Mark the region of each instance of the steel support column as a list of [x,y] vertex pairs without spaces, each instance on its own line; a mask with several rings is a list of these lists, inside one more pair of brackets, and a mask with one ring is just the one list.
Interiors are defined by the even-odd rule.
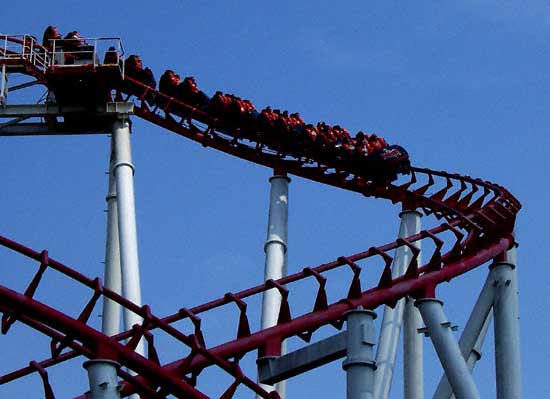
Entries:
[[7,104],[7,74],[6,65],[4,64],[1,69],[0,84],[0,107],[5,107]]
[[416,301],[415,304],[419,309],[442,366],[455,394],[458,399],[472,399],[481,398],[472,377],[468,369],[457,342],[454,337],[451,329],[451,325],[448,321],[443,311],[443,302],[434,298],[424,298]]
[[346,313],[347,343],[347,356],[342,366],[346,373],[346,381],[347,399],[374,399],[374,377],[376,366],[374,358],[375,332],[374,320],[377,314],[371,310],[357,309]]
[[[491,315],[491,310],[494,296],[493,279],[489,273],[486,280],[465,326],[459,342],[459,346],[462,354],[468,365],[468,369],[472,371],[476,361],[479,359],[478,355],[481,344],[486,334]],[[443,375],[434,395],[434,399],[448,399],[452,397],[452,389],[445,375]]]
[[[119,237],[121,280],[121,288],[122,296],[141,307],[141,294],[136,222],[133,177],[135,169],[132,163],[130,139],[130,132],[129,119],[125,117],[120,117],[113,123],[112,144],[114,159],[113,170],[116,182],[118,227]],[[124,330],[130,330],[133,325],[142,323],[142,318],[136,314],[125,308],[123,313]],[[145,354],[143,338],[137,345],[134,351],[141,355]],[[138,395],[132,394],[130,399],[138,399]]]
[[424,399],[423,344],[423,335],[418,331],[422,326],[422,319],[418,310],[414,305],[414,300],[407,297],[405,304],[403,326],[403,370],[404,392],[404,399]]
[[470,354],[466,360],[468,368],[472,373],[476,363],[481,359],[482,354],[481,350],[490,325],[493,318],[492,310],[488,316],[484,324],[477,340]]
[[[477,362],[481,359],[482,355],[481,349],[489,328],[489,326],[492,320],[492,310],[491,310],[482,327],[478,337],[466,360],[468,370],[472,373]],[[443,375],[436,391],[432,399],[453,399],[457,397],[452,393],[452,389],[445,375]]]
[[120,366],[118,363],[110,360],[96,359],[84,362],[83,366],[88,372],[88,377],[90,386],[90,390],[87,394],[86,397],[90,399],[120,399],[119,386],[117,378],[117,371]]
[[[390,306],[385,306],[381,327],[379,340],[376,355],[376,360],[377,368],[375,374],[375,383],[374,394],[377,399],[385,399],[389,397],[393,376],[393,372],[396,359],[406,299],[399,300],[393,310]],[[403,238],[416,234],[420,231],[420,220],[421,214],[414,210],[405,210],[400,213],[401,222],[398,237]],[[405,246],[401,246],[396,250],[392,272],[392,277],[396,278],[404,274],[412,256],[410,249]],[[420,336],[418,342],[413,341],[410,348],[413,353],[418,353],[420,344],[420,354],[422,354],[421,346],[423,341]],[[422,391],[422,377],[421,370],[414,369],[415,373],[419,373],[421,377],[412,377],[420,381],[420,391]],[[407,312],[418,312],[416,308],[410,307]],[[420,247],[420,241],[415,244]],[[411,356],[407,357],[410,361]],[[414,399],[418,396],[412,396]]]
[[[116,181],[118,222],[121,271],[121,288],[123,296],[141,307],[141,295],[137,237],[133,180],[134,168],[131,158],[130,133],[129,121],[126,117],[115,121],[112,134],[114,158],[114,173]],[[123,317],[125,330],[131,329],[133,325],[141,323],[142,319],[136,314],[124,308]],[[137,353],[144,354],[143,339],[136,349]]]
[[[118,219],[116,189],[116,180],[114,174],[114,157],[113,148],[111,148],[109,171],[108,193],[106,197],[107,207],[107,223],[106,246],[105,264],[104,283],[105,287],[119,294],[121,293],[121,276],[120,253],[119,242]],[[108,336],[112,336],[120,332],[120,305],[108,298],[104,297],[102,319],[102,332]]]
[[[419,312],[411,298],[405,299],[403,326],[403,372],[404,394],[404,399],[424,399],[423,339],[423,335],[418,331],[422,326],[422,320]],[[416,211],[404,211],[404,216],[407,221],[407,235],[411,235],[420,232],[421,228],[420,220],[421,214]],[[421,254],[418,257],[418,263],[421,264]],[[420,248],[420,242],[416,242],[415,245]]]
[[[264,281],[270,279],[277,280],[287,275],[287,267],[286,263],[287,253],[288,225],[288,186],[291,180],[284,174],[276,174],[270,178],[271,187],[267,234],[267,238],[264,249],[266,255],[265,260],[265,266]],[[261,330],[275,326],[277,322],[282,299],[280,294],[275,288],[264,292],[262,300]],[[273,386],[261,384],[263,388],[270,391],[275,389],[279,394],[281,398],[285,398],[286,384],[282,381]],[[284,343],[281,344],[281,354],[285,353]]]
[[520,351],[519,320],[517,285],[517,279],[515,267],[515,248],[509,251],[505,260],[494,262],[490,267],[494,283],[495,294],[493,306],[494,316],[495,356],[497,395],[497,399],[521,399],[521,374]]

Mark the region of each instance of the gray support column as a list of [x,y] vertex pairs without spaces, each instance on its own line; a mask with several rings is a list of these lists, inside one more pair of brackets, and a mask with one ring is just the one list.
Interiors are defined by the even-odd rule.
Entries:
[[[406,298],[399,300],[394,308],[387,306],[384,307],[384,311],[376,355],[376,360],[377,368],[375,374],[375,385],[374,394],[377,399],[387,399],[390,393],[397,353]],[[421,214],[414,210],[405,210],[400,213],[401,221],[398,238],[404,238],[416,234],[420,232],[421,226],[420,222]],[[396,278],[404,274],[412,256],[410,249],[405,246],[401,246],[396,250],[392,272],[392,277]],[[420,345],[420,356],[422,353],[422,339],[419,335],[418,341],[411,342],[412,345],[411,349],[418,353],[418,345]],[[420,377],[412,377],[420,381],[420,391],[422,391],[422,380],[421,375],[422,369],[414,371],[420,373]],[[409,307],[407,312],[418,313],[417,309],[413,307]],[[420,241],[415,244],[420,247]],[[411,396],[414,398],[420,398],[417,396]]]
[[[491,311],[483,324],[482,328],[474,346],[471,350],[468,357],[466,358],[466,362],[468,370],[472,373],[474,369],[477,362],[481,359],[482,355],[482,347],[489,328],[489,326],[492,320],[492,311]],[[445,375],[443,375],[439,385],[432,399],[454,399],[457,397],[452,393],[452,389]],[[460,341],[459,344],[460,347]]]
[[117,378],[117,369],[120,367],[118,363],[110,360],[98,359],[86,361],[83,366],[88,372],[88,376],[90,387],[90,391],[86,393],[86,397],[90,399],[120,399],[119,386]]
[[[407,298],[405,302],[403,321],[403,363],[404,399],[424,399],[423,344],[423,335],[418,332],[422,325],[421,317],[418,310],[411,299]],[[410,211],[407,216],[411,219],[410,233],[421,231],[420,222],[421,213]],[[421,265],[421,256],[419,254],[418,261]],[[416,245],[420,247],[419,241]]]
[[494,282],[495,296],[493,305],[494,317],[495,352],[497,399],[518,399],[522,397],[521,379],[520,343],[517,280],[515,266],[515,249],[508,252],[507,261],[494,262],[490,267]]
[[450,325],[443,311],[443,302],[434,298],[424,298],[416,301],[415,304],[419,309],[442,366],[455,394],[458,399],[476,399],[481,397],[475,385],[472,377],[468,369],[457,342],[454,337]]
[[1,69],[0,84],[0,107],[5,107],[7,104],[7,82],[8,78],[6,66],[7,65],[3,64]]
[[[136,223],[133,179],[134,169],[131,156],[129,119],[122,118],[114,121],[112,138],[115,157],[114,162],[114,173],[116,181],[119,238],[121,273],[121,286],[122,296],[141,307],[141,295]],[[123,312],[124,330],[130,330],[134,324],[141,324],[143,318],[125,308]],[[145,354],[143,338],[136,347],[135,352],[141,355]],[[138,394],[132,394],[130,399],[138,399]]]
[[347,356],[342,366],[346,373],[347,399],[374,399],[374,376],[376,365],[374,358],[375,332],[374,320],[377,314],[371,310],[357,309],[346,313],[347,337]]
[[[114,124],[112,137],[115,157],[114,162],[114,173],[116,180],[117,203],[121,272],[121,287],[123,296],[141,307],[141,295],[137,237],[133,180],[134,168],[131,157],[129,119],[119,119]],[[141,323],[142,319],[136,314],[125,309],[123,313],[125,331],[131,329],[134,324]],[[143,347],[141,343],[135,351],[143,354]]]
[[404,399],[424,399],[423,358],[423,335],[418,331],[422,326],[422,320],[418,309],[414,306],[414,302],[411,298],[407,298],[405,305],[403,327],[403,346],[404,350],[403,357]]
[[[113,147],[111,150],[109,173],[108,193],[106,198],[107,204],[107,227],[106,246],[104,283],[105,287],[119,294],[121,293],[121,275],[118,220],[116,192],[116,182],[114,174],[114,158]],[[120,331],[120,305],[113,301],[104,297],[102,317],[102,332],[109,336],[117,335]]]
[[[493,287],[493,277],[489,274],[474,306],[459,341],[459,346],[462,354],[468,365],[468,369],[472,371],[476,361],[479,359],[480,348],[486,334],[491,317],[491,310],[494,296]],[[434,399],[449,399],[452,395],[452,389],[445,375],[443,375],[434,395]]]
[[[287,275],[287,262],[288,216],[288,188],[290,180],[286,175],[276,174],[270,178],[271,185],[267,237],[264,249],[266,255],[265,260],[265,266],[264,281],[270,279],[277,280]],[[264,292],[262,300],[261,329],[265,329],[276,325],[282,300],[281,296],[275,288]],[[261,384],[263,388],[269,391],[277,390],[281,398],[285,397],[286,385],[284,380],[273,386]],[[285,346],[283,342],[281,346],[281,354],[285,354]]]
[[482,347],[490,325],[493,318],[492,310],[488,316],[483,325],[478,338],[470,354],[466,360],[467,361],[468,369],[472,372],[477,362],[481,359],[482,353]]

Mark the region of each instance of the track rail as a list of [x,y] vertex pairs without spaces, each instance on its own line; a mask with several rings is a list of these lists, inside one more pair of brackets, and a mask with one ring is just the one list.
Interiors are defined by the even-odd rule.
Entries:
[[[254,140],[235,138],[235,134],[223,128],[224,124],[205,113],[127,77],[118,87],[119,94],[136,103],[135,114],[141,118],[200,144],[261,165],[342,189],[403,204],[405,209],[416,209],[443,221],[440,225],[412,236],[369,249],[363,252],[339,257],[332,261],[315,267],[307,267],[298,273],[235,293],[229,293],[213,301],[160,318],[153,315],[147,306],[139,307],[103,287],[99,279],[91,279],[50,257],[46,251],[39,252],[0,236],[1,246],[38,262],[38,270],[25,292],[21,294],[0,285],[0,309],[3,313],[2,332],[6,334],[16,320],[52,338],[52,356],[0,377],[0,385],[37,371],[42,378],[47,399],[52,389],[47,376],[46,368],[78,356],[113,359],[137,372],[139,376],[132,376],[121,369],[118,374],[124,379],[122,395],[138,392],[147,397],[165,397],[168,393],[187,398],[206,398],[195,386],[201,371],[210,366],[218,367],[234,379],[220,398],[230,398],[241,385],[265,398],[277,398],[278,394],[266,392],[240,369],[239,360],[247,353],[257,349],[262,354],[277,354],[275,350],[283,339],[296,336],[308,342],[321,326],[330,325],[340,329],[345,312],[359,306],[373,309],[384,304],[392,306],[403,296],[434,297],[437,285],[461,275],[494,258],[506,257],[506,252],[514,243],[513,233],[515,218],[522,205],[505,188],[490,182],[462,175],[412,166],[408,180],[400,185],[380,184],[351,171],[336,170],[332,165],[310,160],[305,154],[286,155],[258,145]],[[35,299],[34,295],[46,269],[52,269],[89,288],[92,297],[79,316],[71,317]],[[94,306],[103,295],[140,315],[145,321],[134,329],[108,338],[88,325],[88,319]],[[277,326],[259,331],[251,331],[246,308],[252,299],[271,288],[281,292],[282,303]],[[200,318],[207,313],[224,307],[237,309],[238,319],[234,340],[209,346],[205,341]],[[153,340],[152,332],[165,334],[187,346],[189,353],[182,359],[161,365]],[[326,286],[330,270],[349,269],[348,294],[337,302],[328,303]],[[309,298],[312,311],[300,314],[294,310],[292,298],[299,294],[297,284],[305,280],[317,285],[316,293]],[[398,247],[408,247],[413,255],[404,275],[394,279],[391,274],[392,253]],[[48,84],[47,73],[32,63],[32,58],[11,56],[9,65],[17,65],[17,71],[34,76],[40,82]],[[413,243],[428,240],[433,248],[426,265],[418,265],[419,251]],[[148,357],[134,353],[133,349],[141,338],[147,339]],[[174,323],[187,319],[193,325],[193,333],[186,334],[176,328]],[[364,286],[365,276],[380,261],[382,267],[375,270],[377,283]],[[151,96],[164,107],[148,104]]]

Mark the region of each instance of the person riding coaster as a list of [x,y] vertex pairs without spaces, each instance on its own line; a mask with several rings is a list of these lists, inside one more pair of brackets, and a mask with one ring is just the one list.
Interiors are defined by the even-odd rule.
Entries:
[[207,110],[210,100],[208,96],[198,88],[195,78],[191,76],[192,77],[186,77],[177,87],[175,98],[195,108],[205,111]]
[[104,65],[118,65],[122,67],[122,61],[120,58],[119,52],[117,50],[114,46],[110,46],[105,54],[103,62]]
[[[317,125],[306,124],[298,113],[289,114],[288,111],[273,110],[267,106],[260,114],[251,102],[230,94],[224,94],[220,91],[210,98],[198,88],[195,78],[190,76],[181,81],[178,74],[169,69],[160,77],[159,90],[162,95],[157,97],[155,91],[133,84],[129,80],[121,82],[121,90],[144,100],[150,105],[155,105],[166,111],[166,118],[172,118],[172,114],[185,118],[197,118],[202,122],[210,124],[216,121],[211,127],[222,130],[236,142],[241,138],[256,142],[256,149],[266,146],[282,156],[288,155],[317,161],[325,165],[342,163],[357,173],[367,173],[369,168],[378,170],[386,164],[400,165],[400,170],[405,172],[409,169],[408,153],[400,146],[388,146],[384,139],[374,134],[369,136],[360,131],[353,139],[346,129],[338,125],[332,126],[320,121]],[[43,46],[47,49],[51,49],[55,43],[56,48],[75,54],[70,62],[74,62],[87,44],[77,31],[69,32],[63,41],[55,26],[48,26],[43,36]],[[132,54],[123,63],[125,76],[153,89],[157,86],[153,72],[148,68],[144,68],[140,57]],[[111,47],[106,53],[104,64],[117,64],[120,60],[115,48]],[[201,113],[191,114],[189,106],[204,112],[215,120]],[[169,110],[164,108],[168,102],[167,96],[175,99]]]
[[[152,70],[148,67],[144,69],[141,59],[138,55],[132,54],[124,62],[124,75],[145,85],[153,89],[156,89],[156,81]],[[139,97],[140,97],[145,93],[141,87],[138,92],[132,92],[134,86],[123,81],[122,84],[123,89]],[[155,104],[156,97],[153,90],[147,93],[145,100],[151,105]]]
[[50,25],[45,29],[43,36],[42,46],[48,50],[48,51],[52,51],[54,46],[54,42],[57,48],[62,49],[62,36],[58,31],[56,26]]
[[[156,101],[156,105],[165,111],[167,119],[173,120],[174,114],[186,119],[191,116],[190,109],[182,104],[204,111],[211,119],[200,113],[194,114],[201,122],[208,123],[211,128],[218,129],[233,137],[232,142],[237,143],[240,138],[256,142],[256,149],[267,147],[284,157],[288,155],[316,162],[338,170],[368,177],[377,173],[381,175],[384,167],[388,166],[390,170],[385,178],[395,179],[395,173],[407,173],[410,166],[407,153],[401,146],[388,146],[385,140],[375,134],[369,136],[360,131],[353,139],[346,129],[338,125],[332,126],[320,121],[316,126],[312,124],[306,124],[298,113],[290,114],[286,111],[272,110],[269,106],[259,113],[250,101],[218,91],[210,98],[198,88],[195,78],[190,76],[181,81],[174,71],[166,70],[159,80],[159,93],[166,95],[147,102]],[[126,75],[153,88],[157,85],[150,69],[144,69],[138,56],[132,54],[125,62]],[[164,108],[168,104],[167,96],[175,99],[169,109]],[[143,93],[131,93],[141,98]]]
[[[168,97],[174,98],[176,96],[178,84],[180,83],[180,79],[179,75],[172,70],[166,70],[161,77],[159,81],[159,92],[164,95]],[[167,101],[166,97],[162,96],[158,96],[157,100],[157,104],[160,108],[164,109],[167,105]]]
[[88,44],[85,39],[81,37],[78,31],[71,31],[63,38],[62,43],[62,47],[64,52],[65,58],[65,64],[68,65],[74,64],[75,62],[82,61],[88,61],[93,64],[94,47]]

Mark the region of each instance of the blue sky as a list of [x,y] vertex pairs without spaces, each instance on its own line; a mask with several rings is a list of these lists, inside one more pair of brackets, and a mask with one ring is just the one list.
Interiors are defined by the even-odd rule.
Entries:
[[[251,99],[259,109],[267,105],[300,112],[305,120],[338,123],[353,131],[375,132],[408,149],[414,165],[480,177],[504,185],[524,204],[518,222],[523,391],[526,399],[550,395],[545,370],[550,338],[541,332],[549,330],[546,247],[549,157],[550,52],[546,41],[550,32],[550,7],[547,2],[489,1],[435,2],[353,1],[337,6],[328,1],[259,3],[250,1],[163,2],[161,7],[150,2],[110,2],[99,0],[86,8],[73,1],[10,3],[3,5],[2,33],[29,33],[40,37],[46,25],[56,24],[62,33],[76,29],[87,37],[121,36],[128,54],[135,53],[160,76],[164,69],[174,69],[183,76],[194,75],[205,93],[221,90]],[[263,244],[266,229],[270,171],[196,145],[134,117],[133,154],[136,167],[135,186],[143,299],[160,316],[260,283],[263,272]],[[2,181],[0,233],[37,249],[49,248],[51,256],[92,276],[101,275],[104,254],[106,174],[109,143],[108,136],[0,138]],[[293,272],[393,240],[398,230],[398,207],[293,177],[290,195],[289,270]],[[49,343],[18,324],[8,336],[0,338],[0,373],[46,356]],[[447,314],[452,322],[462,327],[487,273],[484,267],[441,288]],[[312,394],[327,398],[342,397],[346,386],[339,361],[288,383],[289,398]],[[86,381],[78,360],[71,369],[53,370],[51,379],[60,397],[71,397],[85,389]],[[51,277],[40,291],[41,297],[70,310],[74,304],[87,301],[82,292]],[[0,251],[0,283],[21,289],[27,284],[32,266]],[[492,341],[489,337],[474,376],[483,397],[494,397]],[[23,398],[39,396],[41,387],[36,375],[21,383],[0,387],[0,397]],[[427,340],[426,398],[431,394],[441,371]],[[31,90],[11,97],[10,102],[36,103],[43,91]],[[209,329],[213,342],[226,340],[219,328],[220,320],[211,319]],[[393,399],[401,396],[400,370],[396,372]],[[178,357],[178,348],[167,342],[170,360]],[[218,377],[210,372],[205,378],[214,387]],[[425,227],[437,223],[424,217]]]

